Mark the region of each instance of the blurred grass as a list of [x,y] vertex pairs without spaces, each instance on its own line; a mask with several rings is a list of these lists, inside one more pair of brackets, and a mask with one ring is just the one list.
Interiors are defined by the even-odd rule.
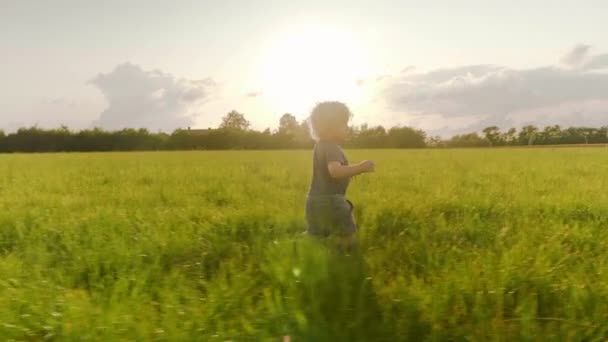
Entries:
[[311,174],[310,151],[199,152],[0,155],[0,340],[130,340],[273,341],[289,333],[294,341],[465,340],[606,340],[608,334],[608,275],[607,189],[608,151],[601,149],[552,149],[448,150],[348,150],[349,160],[376,159],[379,172],[354,178],[349,191],[360,227],[360,254],[340,256],[304,234],[303,205]]

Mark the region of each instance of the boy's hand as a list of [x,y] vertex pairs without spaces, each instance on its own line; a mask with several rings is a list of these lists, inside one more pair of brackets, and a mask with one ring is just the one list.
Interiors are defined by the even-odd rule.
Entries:
[[365,160],[359,163],[361,172],[363,173],[368,172],[374,172],[375,170],[375,162],[371,160]]

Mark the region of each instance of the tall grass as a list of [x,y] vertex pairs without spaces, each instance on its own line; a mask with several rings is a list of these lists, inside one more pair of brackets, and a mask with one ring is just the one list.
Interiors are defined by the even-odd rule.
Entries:
[[608,337],[608,152],[601,149],[433,150],[348,150],[349,159],[369,158],[377,160],[378,172],[353,179],[349,192],[360,228],[358,253],[339,255],[323,242],[304,236],[303,206],[311,171],[310,152],[300,151],[0,155],[0,340],[131,340],[272,341],[289,334],[294,341],[459,340],[602,340]]

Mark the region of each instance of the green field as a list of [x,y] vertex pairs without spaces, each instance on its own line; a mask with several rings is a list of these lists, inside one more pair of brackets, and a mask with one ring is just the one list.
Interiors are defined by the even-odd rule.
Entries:
[[292,341],[375,340],[606,340],[608,331],[608,149],[401,150],[346,151],[351,160],[375,159],[378,172],[353,179],[348,196],[355,203],[361,253],[348,256],[336,255],[323,244],[302,234],[305,229],[303,207],[311,172],[310,151],[129,153],[0,155],[0,340],[126,340],[277,341],[281,335],[292,335]]

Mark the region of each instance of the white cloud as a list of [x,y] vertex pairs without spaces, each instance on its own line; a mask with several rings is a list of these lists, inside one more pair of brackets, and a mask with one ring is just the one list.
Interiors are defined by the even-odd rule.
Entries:
[[[494,65],[477,65],[448,69],[440,69],[423,73],[412,73],[402,74],[391,79],[384,90],[383,94],[390,108],[395,111],[406,113],[420,122],[426,118],[433,122],[436,130],[444,132],[479,129],[491,125],[496,125],[501,127],[518,126],[524,123],[541,123],[581,125],[608,125],[608,74],[601,69],[608,67],[608,54],[598,55],[589,55],[589,46],[579,45],[560,59],[561,66],[549,66],[531,69],[512,69],[507,67]],[[464,128],[453,128],[451,123],[471,121],[475,122]]]
[[196,80],[177,79],[173,76],[157,70],[151,71],[145,71],[139,66],[129,63],[119,65],[110,73],[99,75],[89,82],[98,87],[108,102],[108,106],[94,123],[95,126],[99,126],[107,129],[136,128],[144,127],[153,130],[171,131],[177,128],[191,126],[197,114],[197,110],[202,103],[209,98],[216,86],[211,79]]
[[604,69],[608,68],[608,54],[600,54],[602,55],[597,55],[592,57],[585,65],[586,70],[595,70]]
[[563,66],[570,67],[579,67],[583,65],[586,61],[588,57],[588,54],[590,50],[590,46],[588,45],[581,44],[576,46],[570,51],[563,56],[560,60]]

